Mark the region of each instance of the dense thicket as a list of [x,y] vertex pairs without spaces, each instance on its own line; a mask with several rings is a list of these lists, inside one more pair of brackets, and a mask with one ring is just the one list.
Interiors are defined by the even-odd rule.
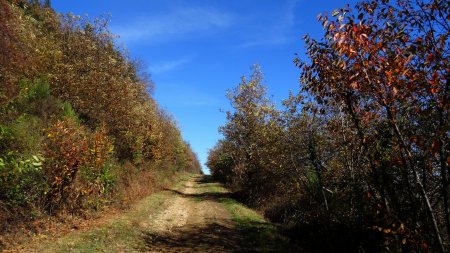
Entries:
[[141,74],[137,63],[129,59],[122,49],[117,47],[104,19],[90,19],[72,15],[62,16],[49,7],[49,2],[12,0],[0,0],[0,224],[5,225],[19,212],[48,213],[58,213],[62,211],[76,212],[101,205],[104,201],[132,197],[126,194],[127,188],[149,187],[151,174],[155,171],[163,171],[168,178],[178,171],[200,172],[200,166],[189,145],[183,140],[174,120],[160,108],[151,96],[152,82]]
[[243,79],[240,85],[228,95],[235,110],[227,113],[227,124],[221,128],[224,138],[210,151],[208,165],[214,176],[226,182],[254,205],[259,207],[270,217],[297,232],[296,237],[328,251],[366,251],[443,252],[450,248],[449,131],[449,57],[450,5],[448,1],[404,1],[370,0],[359,3],[352,9],[348,7],[333,11],[331,16],[319,16],[325,31],[325,37],[319,41],[305,36],[308,61],[296,59],[295,63],[300,69],[300,92],[284,101],[285,110],[276,110],[267,97],[260,71],[256,68],[250,80]]

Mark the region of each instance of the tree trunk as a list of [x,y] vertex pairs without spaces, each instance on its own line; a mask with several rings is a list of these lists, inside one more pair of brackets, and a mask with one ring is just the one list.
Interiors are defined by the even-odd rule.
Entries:
[[386,104],[385,106],[387,113],[388,119],[396,135],[399,140],[399,144],[406,154],[409,161],[410,167],[413,173],[416,185],[418,186],[419,190],[421,196],[425,202],[427,211],[430,219],[432,222],[432,226],[441,252],[444,253],[445,251],[440,233],[439,227],[435,216],[434,211],[427,193],[425,189],[424,185],[423,185],[416,167],[414,163],[414,159],[402,135],[390,109]]

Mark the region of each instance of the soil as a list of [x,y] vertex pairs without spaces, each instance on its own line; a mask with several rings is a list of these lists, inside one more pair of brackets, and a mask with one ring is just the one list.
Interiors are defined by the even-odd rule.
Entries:
[[239,244],[235,240],[239,238],[233,235],[235,226],[231,216],[225,208],[213,198],[206,196],[208,193],[202,193],[201,185],[202,177],[196,177],[185,183],[185,188],[180,191],[170,190],[176,193],[176,197],[169,201],[167,207],[163,212],[149,216],[147,221],[140,225],[146,229],[145,238],[149,252],[229,252]]
[[267,234],[267,227],[271,225],[253,211],[238,203],[231,207],[238,209],[243,213],[251,213],[259,218],[246,220],[244,225],[236,221],[236,213],[230,210],[230,206],[226,207],[223,201],[231,201],[229,192],[219,184],[213,182],[206,176],[197,175],[191,176],[187,180],[175,187],[149,197],[137,204],[135,210],[130,210],[125,213],[109,216],[96,222],[94,226],[83,227],[60,237],[50,237],[37,239],[25,245],[21,245],[9,252],[169,252],[266,252],[299,252],[297,248],[283,245],[282,248],[278,247],[286,241],[277,234]]

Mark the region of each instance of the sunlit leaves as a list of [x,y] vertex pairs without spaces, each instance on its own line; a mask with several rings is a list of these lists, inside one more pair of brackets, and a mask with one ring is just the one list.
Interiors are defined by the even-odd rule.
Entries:
[[[307,61],[299,57],[293,61],[299,67],[301,91],[284,102],[287,110],[280,112],[269,108],[264,87],[258,84],[261,79],[243,79],[240,85],[229,95],[234,111],[227,112],[227,124],[221,128],[225,138],[211,151],[208,163],[214,173],[246,190],[247,197],[256,197],[263,208],[277,219],[293,219],[300,224],[320,220],[327,224],[345,224],[355,230],[375,227],[370,231],[385,239],[378,244],[386,250],[426,252],[431,246],[439,251],[449,240],[450,227],[449,174],[448,167],[449,147],[449,102],[448,75],[449,4],[445,1],[401,1],[369,0],[360,2],[352,9],[348,6],[318,17],[325,31],[321,41],[305,36]],[[269,195],[267,188],[273,189],[270,196],[279,202],[263,205],[264,201]]]
[[[148,77],[140,68],[138,62],[130,59],[124,50],[116,45],[115,38],[108,30],[108,18],[92,18],[58,14],[45,3],[37,1],[0,1],[0,99],[0,126],[7,126],[11,136],[0,134],[1,144],[0,156],[5,167],[10,165],[10,159],[5,163],[4,154],[14,153],[13,159],[28,161],[29,156],[38,153],[43,153],[45,160],[38,174],[30,174],[37,183],[48,183],[50,188],[43,193],[40,188],[34,191],[41,204],[45,202],[45,209],[50,212],[67,209],[74,210],[86,208],[85,199],[94,195],[100,199],[105,197],[107,185],[112,186],[113,179],[122,176],[127,180],[129,176],[118,169],[112,173],[109,168],[131,161],[136,166],[142,166],[139,171],[149,169],[148,163],[160,164],[174,171],[184,171],[200,172],[200,167],[197,158],[188,144],[184,142],[174,120],[161,109],[150,95],[153,85]],[[12,189],[28,195],[28,190],[9,183],[4,185],[7,191]],[[29,122],[20,119],[29,117],[39,123],[37,128]],[[27,182],[29,174],[19,173]],[[32,148],[20,147],[33,142]],[[6,178],[0,173],[0,181]],[[7,204],[10,199],[2,198]],[[40,164],[33,158],[33,163]]]
[[[441,41],[448,41],[449,27],[445,18],[448,14],[447,4],[440,1],[433,1],[429,4],[421,1],[364,1],[357,5],[355,14],[346,10],[338,10],[332,13],[335,18],[321,16],[325,31],[325,38],[321,42],[307,38],[306,42],[311,64],[297,60],[296,62],[302,71],[301,78],[303,90],[312,94],[321,105],[329,105],[322,101],[331,101],[336,106],[341,106],[353,123],[351,127],[357,134],[360,141],[361,148],[367,152],[368,172],[372,173],[380,195],[389,195],[389,200],[383,200],[388,217],[392,211],[390,205],[398,206],[402,210],[401,206],[417,202],[422,204],[422,212],[426,213],[431,221],[437,215],[440,222],[448,227],[449,202],[445,199],[443,208],[435,212],[429,203],[429,192],[425,192],[422,185],[433,184],[426,180],[430,178],[435,182],[442,181],[441,196],[448,200],[448,174],[443,157],[448,157],[448,150],[437,144],[443,141],[448,144],[448,137],[441,131],[449,126],[448,117],[447,94],[445,90],[449,51]],[[420,198],[403,199],[398,197],[389,189],[394,183],[396,191],[415,192]],[[437,241],[436,245],[441,245],[439,227],[433,222],[429,224],[428,236],[434,235]],[[429,139],[429,144],[413,145],[409,140]],[[385,175],[392,175],[392,178],[378,179],[379,170]],[[441,16],[437,17],[431,6],[441,11]],[[420,176],[418,170],[426,171],[431,174]],[[384,162],[376,159],[374,155],[383,157]],[[401,215],[409,218],[406,212]],[[404,174],[402,179],[400,171]]]

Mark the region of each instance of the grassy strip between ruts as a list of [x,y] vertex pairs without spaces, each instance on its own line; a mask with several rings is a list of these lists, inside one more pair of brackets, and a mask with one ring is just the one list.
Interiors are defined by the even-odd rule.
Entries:
[[[220,197],[216,200],[223,205],[226,210],[230,213],[232,218],[236,225],[236,232],[242,233],[246,240],[245,241],[244,249],[254,252],[299,252],[299,249],[289,244],[289,240],[281,235],[275,225],[268,222],[259,214],[253,210],[247,207],[243,204],[229,197]],[[223,193],[228,191],[220,184],[212,182],[209,178],[198,191],[198,193],[203,193],[207,192],[212,193]],[[196,201],[201,201],[202,197],[197,197]]]
[[[115,219],[100,227],[87,231],[77,231],[48,244],[39,246],[39,248],[31,249],[35,252],[138,252],[145,251],[146,245],[144,240],[142,240],[142,232],[139,226],[141,221],[147,219],[150,213],[158,213],[164,210],[166,200],[174,196],[174,193],[167,191],[153,194],[137,203],[130,211],[123,215],[119,216]],[[192,175],[187,174],[182,176],[180,182],[173,188],[178,189],[183,188],[185,183]]]
[[298,252],[299,249],[290,244],[288,239],[280,234],[277,228],[272,224],[266,221],[261,215],[235,200],[230,198],[219,198],[219,202],[229,211],[232,216],[233,221],[236,223],[237,228],[243,235],[246,239],[246,243],[245,247],[254,252]]

